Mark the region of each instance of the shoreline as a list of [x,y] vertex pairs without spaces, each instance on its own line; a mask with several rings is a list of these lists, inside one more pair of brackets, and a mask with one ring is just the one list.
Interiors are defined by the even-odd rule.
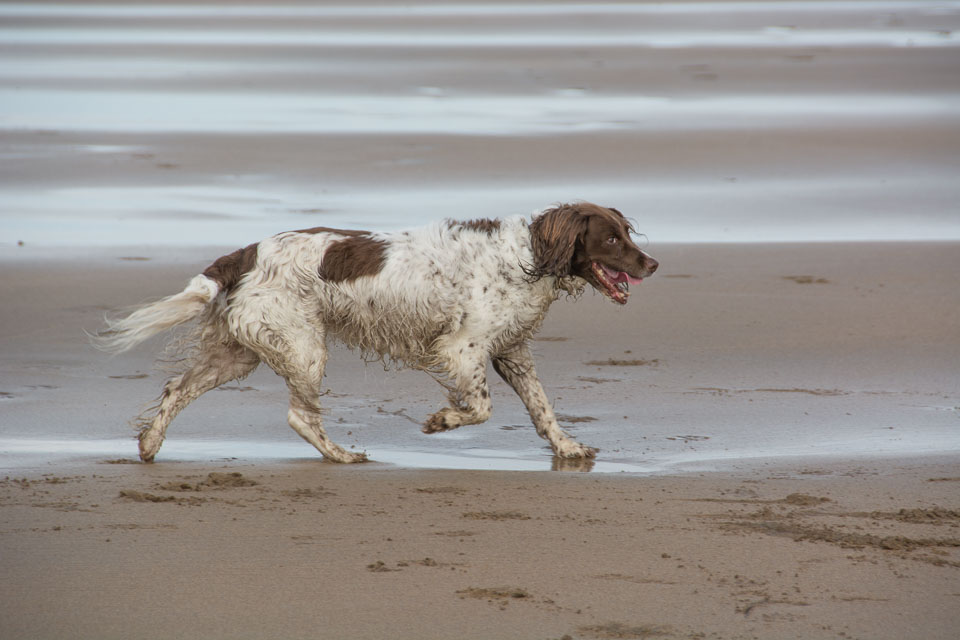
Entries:
[[[507,450],[467,450],[459,452],[431,452],[425,447],[419,450],[378,448],[375,457],[360,465],[379,471],[447,471],[534,473],[550,472],[624,476],[637,478],[682,476],[701,474],[734,475],[807,466],[831,467],[852,464],[872,465],[907,464],[920,467],[950,464],[960,461],[960,455],[952,451],[936,451],[901,453],[820,454],[730,455],[707,457],[693,453],[637,463],[603,459],[603,452],[594,460],[562,460],[543,452],[538,455],[523,455]],[[28,439],[0,438],[0,474],[10,476],[87,471],[99,464],[142,464],[137,456],[135,435],[122,439]],[[330,464],[298,442],[257,441],[185,440],[181,439],[165,444],[163,460],[157,464],[190,465],[236,464],[267,467],[304,464]]]

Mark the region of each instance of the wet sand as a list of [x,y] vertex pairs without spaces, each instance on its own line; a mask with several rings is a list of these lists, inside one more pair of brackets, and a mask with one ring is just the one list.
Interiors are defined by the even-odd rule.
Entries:
[[[563,425],[579,439],[602,450],[595,471],[659,472],[741,468],[795,456],[809,457],[922,455],[960,451],[957,428],[960,296],[955,285],[960,246],[953,243],[853,244],[777,245],[666,245],[649,247],[663,267],[635,290],[624,309],[593,293],[555,303],[534,343],[539,372]],[[165,341],[160,338],[128,354],[111,358],[90,348],[83,331],[96,332],[104,316],[133,303],[179,291],[189,279],[230,248],[177,250],[144,247],[98,251],[96,257],[17,246],[0,256],[5,276],[0,285],[2,299],[17,301],[0,311],[2,412],[0,466],[41,469],[72,457],[134,455],[127,422],[158,394],[164,377],[153,364]],[[484,469],[550,469],[553,460],[514,393],[491,372],[493,415],[486,425],[427,436],[418,431],[421,421],[445,402],[443,391],[427,374],[409,370],[386,371],[333,342],[325,380],[328,431],[337,443],[366,451],[375,460],[403,465]],[[285,424],[287,392],[282,380],[263,365],[254,375],[206,394],[175,420],[158,460],[203,461],[227,457],[277,459],[316,455]]]
[[365,367],[356,355],[339,349],[328,363],[329,432],[341,443],[367,450],[375,462],[349,467],[327,464],[283,424],[285,397],[280,380],[265,370],[225,391],[212,391],[177,418],[155,464],[140,465],[125,421],[160,388],[149,347],[110,360],[84,343],[82,329],[94,330],[102,313],[125,303],[175,290],[205,264],[204,251],[116,250],[85,258],[30,249],[4,257],[0,296],[15,301],[0,313],[4,480],[0,481],[1,632],[4,637],[177,637],[618,638],[952,638],[960,592],[960,440],[957,435],[958,298],[954,284],[959,246],[946,244],[702,245],[656,247],[663,271],[636,288],[627,309],[617,309],[596,295],[557,303],[535,345],[542,377],[567,429],[601,450],[597,463],[551,473],[552,459],[509,390],[495,383],[492,420],[439,437],[422,435],[415,423],[443,401],[439,388],[422,373]]
[[1,480],[0,630],[5,638],[263,638],[737,638],[954,638],[958,621],[960,521],[957,499],[960,466],[902,461],[893,463],[855,462],[793,466],[747,473],[647,477],[537,472],[418,471],[317,463],[259,464],[100,464]]

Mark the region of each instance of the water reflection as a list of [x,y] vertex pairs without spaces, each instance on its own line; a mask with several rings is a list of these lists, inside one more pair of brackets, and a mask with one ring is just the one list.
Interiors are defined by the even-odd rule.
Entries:
[[[133,4],[129,5],[8,3],[0,6],[0,16],[6,17],[191,18],[261,18],[412,17],[552,16],[609,15],[678,15],[728,13],[760,13],[766,15],[781,13],[823,13],[824,4],[802,0],[775,0],[759,5],[755,2],[731,1],[701,1],[677,3],[549,3],[537,4],[520,2],[508,4],[487,3],[439,4],[424,4],[406,3],[395,6],[352,4],[322,6],[249,4],[233,6],[217,4]],[[867,4],[861,0],[830,0],[830,10],[841,12],[863,11],[865,4],[869,10],[888,12],[910,10],[936,14],[948,11],[960,4],[954,0],[919,1],[915,0],[873,0]]]
[[614,32],[554,29],[548,31],[511,33],[492,30],[473,33],[391,29],[387,31],[352,31],[313,29],[308,31],[278,30],[267,31],[236,28],[225,30],[174,30],[137,28],[113,29],[89,28],[80,29],[47,27],[18,29],[0,28],[0,40],[9,45],[69,45],[218,46],[450,48],[555,47],[559,41],[566,47],[647,47],[651,48],[740,47],[760,48],[849,46],[922,47],[958,46],[960,39],[950,31],[895,29],[803,29],[764,27],[754,30],[703,30],[651,31],[635,30],[619,33]]
[[[652,467],[628,462],[559,459],[540,449],[518,452],[469,448],[455,454],[449,452],[429,452],[413,449],[376,448],[369,451],[372,464],[384,464],[413,469],[455,469],[462,470],[596,472],[605,473],[623,472],[644,473],[653,471]],[[136,443],[131,439],[91,439],[87,440],[2,438],[0,442],[0,472],[65,463],[124,462],[136,463]],[[182,439],[166,442],[156,464],[184,462],[216,462],[224,459],[275,463],[314,459],[319,463],[323,458],[300,442],[240,441],[233,440],[211,441]]]
[[873,95],[866,103],[861,95],[793,95],[789,101],[777,96],[751,95],[699,97],[687,99],[637,95],[620,96],[560,92],[551,95],[391,96],[388,101],[379,96],[278,93],[197,93],[100,90],[18,89],[0,89],[3,128],[69,131],[215,133],[457,134],[462,135],[529,135],[614,130],[728,130],[784,127],[817,128],[823,119],[842,119],[855,126],[866,118],[876,118],[956,122],[960,113],[960,95]]
[[554,456],[552,461],[551,470],[565,472],[588,472],[593,471],[596,465],[596,460],[587,458],[570,459]]

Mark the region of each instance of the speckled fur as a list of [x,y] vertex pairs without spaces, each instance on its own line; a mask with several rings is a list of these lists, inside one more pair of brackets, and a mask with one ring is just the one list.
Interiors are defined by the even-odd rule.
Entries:
[[[150,462],[161,446],[170,421],[192,400],[218,385],[248,375],[262,360],[286,380],[290,392],[289,425],[332,462],[365,461],[365,454],[349,452],[330,441],[323,428],[320,402],[329,335],[370,357],[429,372],[448,389],[450,405],[427,417],[422,431],[430,434],[484,421],[491,415],[491,402],[486,375],[488,361],[526,404],[538,433],[549,442],[556,455],[565,458],[593,457],[595,451],[572,440],[560,427],[535,371],[527,342],[540,326],[551,303],[562,293],[580,293],[587,281],[571,275],[530,274],[535,260],[529,224],[522,216],[495,221],[444,222],[408,232],[372,233],[306,230],[279,234],[244,250],[248,271],[227,270],[230,280],[197,275],[185,291],[150,305],[123,320],[112,323],[100,346],[120,352],[172,324],[155,321],[149,327],[135,318],[172,315],[181,323],[185,314],[178,300],[190,300],[190,312],[199,319],[182,372],[167,381],[158,402],[141,421],[140,458]],[[363,237],[365,246],[383,253],[375,259],[380,271],[331,282],[322,277],[328,248],[349,238]],[[197,312],[198,299],[207,301],[202,313]]]

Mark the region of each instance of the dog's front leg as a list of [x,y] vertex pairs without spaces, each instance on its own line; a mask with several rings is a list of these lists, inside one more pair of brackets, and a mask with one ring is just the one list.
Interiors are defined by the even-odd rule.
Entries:
[[527,345],[523,344],[507,352],[503,353],[493,358],[492,363],[495,370],[517,393],[527,408],[538,434],[549,442],[556,456],[563,458],[594,458],[598,450],[579,443],[574,440],[560,428],[551,405],[537,376],[532,356]]
[[492,406],[486,376],[487,351],[475,342],[468,343],[447,348],[443,357],[445,370],[451,379],[450,396],[451,407],[444,408],[428,417],[421,430],[428,434],[451,430],[461,426],[485,422],[491,416]]

